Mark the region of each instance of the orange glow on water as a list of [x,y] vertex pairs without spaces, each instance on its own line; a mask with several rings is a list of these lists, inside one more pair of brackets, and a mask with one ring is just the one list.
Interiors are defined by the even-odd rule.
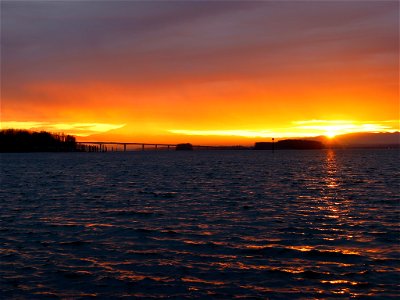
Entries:
[[359,282],[344,280],[332,280],[326,281],[328,280],[322,280],[321,283],[325,283],[334,284],[332,285],[337,284],[343,284],[358,285],[359,283]]
[[218,281],[204,280],[199,278],[193,277],[183,277],[180,279],[184,282],[193,283],[198,283],[214,285],[224,285],[225,283],[226,282]]

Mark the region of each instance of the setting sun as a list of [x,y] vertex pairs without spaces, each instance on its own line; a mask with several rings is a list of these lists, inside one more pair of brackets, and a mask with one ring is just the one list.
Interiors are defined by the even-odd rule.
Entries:
[[325,134],[325,136],[329,138],[330,139],[332,139],[338,134],[334,131],[327,131]]

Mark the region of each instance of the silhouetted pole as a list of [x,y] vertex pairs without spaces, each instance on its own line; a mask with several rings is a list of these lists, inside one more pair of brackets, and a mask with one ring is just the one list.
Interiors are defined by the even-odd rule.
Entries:
[[144,151],[144,149],[145,145],[143,143],[142,145],[142,151]]
[[126,152],[126,142],[124,145],[124,152]]

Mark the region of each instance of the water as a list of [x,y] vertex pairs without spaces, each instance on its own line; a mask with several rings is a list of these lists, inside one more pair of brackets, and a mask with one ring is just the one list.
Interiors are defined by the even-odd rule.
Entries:
[[195,151],[191,152],[155,151],[116,153],[67,153],[1,154],[0,235],[0,288],[3,299],[67,298],[76,299],[96,296],[106,298],[235,298],[290,299],[370,297],[377,299],[399,297],[399,152],[395,150],[325,150],[321,151],[278,151],[274,154],[268,151]]

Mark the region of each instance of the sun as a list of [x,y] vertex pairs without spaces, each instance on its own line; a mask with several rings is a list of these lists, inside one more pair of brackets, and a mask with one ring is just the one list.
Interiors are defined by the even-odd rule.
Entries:
[[334,138],[338,135],[346,133],[350,129],[354,128],[354,125],[348,122],[342,121],[335,121],[341,123],[339,124],[325,126],[321,126],[324,131],[324,135],[329,139],[333,139]]
[[333,139],[337,134],[338,133],[332,130],[329,130],[325,132],[325,136],[330,139]]

